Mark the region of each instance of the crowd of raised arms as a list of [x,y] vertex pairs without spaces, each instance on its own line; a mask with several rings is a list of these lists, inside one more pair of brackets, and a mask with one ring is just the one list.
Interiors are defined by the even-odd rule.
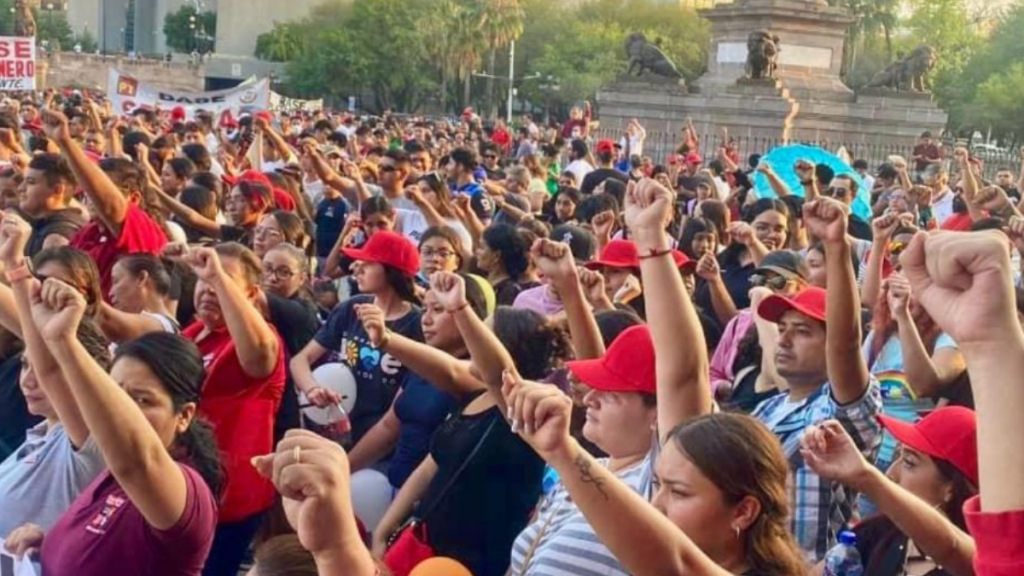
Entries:
[[[645,128],[634,119],[614,140],[593,137],[590,105],[574,109],[566,122],[541,126],[527,115],[511,126],[467,113],[448,120],[319,112],[222,115],[179,108],[118,114],[102,97],[47,90],[4,100],[0,109],[0,532],[6,554],[31,561],[43,576],[370,576],[837,575],[830,551],[856,547],[866,576],[1024,575],[1024,449],[1024,314],[1020,264],[1024,241],[1021,193],[1009,169],[986,182],[979,161],[960,147],[946,152],[925,133],[912,155],[877,166],[856,161],[857,178],[802,160],[785,167],[741,156],[728,135],[713,159],[700,157],[700,133],[689,123],[669,158],[645,156]],[[870,199],[870,217],[853,215],[857,197]],[[751,182],[764,176],[773,192],[754,192]]]

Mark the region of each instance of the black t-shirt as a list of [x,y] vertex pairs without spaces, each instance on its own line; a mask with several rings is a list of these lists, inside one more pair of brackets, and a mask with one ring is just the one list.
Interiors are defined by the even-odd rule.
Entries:
[[858,239],[870,241],[873,239],[871,225],[853,214],[851,214],[848,219],[848,228],[849,234]]
[[[339,360],[350,368],[356,380],[357,394],[355,406],[349,415],[352,426],[352,442],[357,443],[362,437],[389,409],[399,389],[404,386],[408,371],[396,358],[371,346],[367,335],[354,310],[355,304],[368,304],[373,302],[373,297],[364,295],[351,298],[334,309],[325,324],[315,335],[314,340],[326,349],[337,354]],[[385,323],[392,332],[423,342],[420,309],[414,306],[410,312],[401,318]]]
[[1009,198],[1013,200],[1015,203],[1019,203],[1021,199],[1021,191],[1015,186],[1011,185],[1003,189]]
[[[544,463],[528,445],[511,432],[498,408],[494,407],[472,416],[455,413],[437,429],[432,440],[430,452],[438,467],[416,514],[430,513],[425,520],[429,542],[438,556],[451,557],[464,565],[476,576],[503,576],[508,568],[512,545],[516,537],[526,526],[540,496]],[[483,436],[493,421],[493,426],[480,448],[445,493],[441,492]]]
[[[273,294],[267,294],[267,301],[271,323],[277,330],[285,345],[287,361],[313,339],[320,325],[317,314],[318,310],[314,303],[298,298],[287,299]],[[280,439],[286,431],[300,426],[298,402],[294,381],[289,370],[286,378],[285,389],[275,422],[275,440]]]
[[488,168],[484,165],[484,169],[488,180],[498,181],[506,179],[506,174],[504,170],[499,167],[493,170]]
[[321,259],[329,256],[342,231],[349,212],[349,206],[346,200],[340,197],[333,199],[324,198],[317,206],[315,216],[316,229],[315,240],[316,256]]
[[46,238],[52,235],[59,235],[69,240],[87,223],[84,217],[78,210],[70,209],[64,209],[44,218],[29,221],[32,225],[32,233],[26,246],[25,254],[28,258],[32,258],[42,250]]
[[220,228],[221,235],[220,242],[237,242],[251,249],[253,245],[253,235],[254,227],[245,227],[229,225],[221,225]]
[[618,180],[624,183],[628,183],[628,178],[622,173],[612,168],[597,168],[586,175],[581,184],[580,190],[581,194],[588,195],[593,193],[596,187],[609,178]]
[[684,174],[677,177],[677,188],[688,191],[692,193],[696,193],[698,185],[701,181],[701,179],[695,176],[691,176]]
[[20,446],[24,443],[26,436],[26,430],[42,421],[42,417],[32,415],[28,411],[25,399],[19,386],[22,355],[19,353],[5,359],[0,364],[0,461],[4,460]]
[[[735,245],[728,248],[718,257],[722,278],[727,290],[738,310],[750,307],[749,295],[750,285],[750,279],[755,269],[754,264],[741,265],[739,261],[741,255],[747,248]],[[705,281],[698,279],[694,298],[695,302],[701,309],[709,311],[713,310],[711,299],[710,290]]]
[[497,305],[512,306],[519,293],[526,290],[540,286],[540,282],[517,282],[511,279],[505,279],[493,287],[495,292]]
[[[891,520],[884,516],[876,515],[863,521],[854,528],[857,539],[856,546],[861,557],[865,575],[876,576],[903,576],[907,554],[908,539]],[[925,576],[951,576],[950,573],[939,567],[927,572]]]

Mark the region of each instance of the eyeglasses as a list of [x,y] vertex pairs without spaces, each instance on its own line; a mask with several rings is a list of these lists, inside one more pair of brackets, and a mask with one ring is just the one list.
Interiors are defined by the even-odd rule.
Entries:
[[750,285],[753,287],[766,287],[774,291],[782,290],[788,284],[788,279],[782,276],[777,276],[769,277],[765,275],[755,274],[750,277]]
[[422,256],[427,259],[436,258],[443,260],[447,260],[455,256],[455,252],[445,249],[439,249],[437,250],[429,248],[425,248],[421,250]]
[[275,277],[286,281],[291,279],[298,273],[286,267],[278,268],[269,267],[269,266],[264,269],[263,273],[264,277],[269,278]]
[[399,169],[395,166],[391,165],[379,165],[377,169],[381,172],[388,172],[388,173],[397,171]]
[[281,231],[271,228],[258,226],[254,228],[254,236],[261,237],[281,237],[282,235]]

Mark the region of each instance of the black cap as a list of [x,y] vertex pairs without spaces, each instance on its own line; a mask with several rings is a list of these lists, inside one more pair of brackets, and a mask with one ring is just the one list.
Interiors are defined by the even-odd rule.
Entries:
[[481,191],[473,196],[470,203],[470,206],[478,218],[483,222],[489,221],[494,215],[494,201],[489,197],[488,193]]
[[571,252],[576,262],[582,264],[592,260],[596,252],[597,241],[593,234],[589,231],[579,226],[570,224],[563,224],[553,229],[549,237],[551,240],[568,244]]
[[787,250],[780,250],[768,253],[754,273],[759,274],[766,272],[772,272],[788,279],[798,279],[806,281],[809,275],[809,270],[802,256],[795,252]]

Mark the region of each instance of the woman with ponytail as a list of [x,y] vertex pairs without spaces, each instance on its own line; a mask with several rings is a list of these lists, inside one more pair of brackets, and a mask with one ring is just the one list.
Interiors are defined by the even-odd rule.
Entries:
[[31,296],[31,317],[22,321],[34,323],[43,344],[57,361],[90,436],[100,450],[109,469],[84,490],[52,528],[45,532],[37,526],[25,525],[8,535],[7,548],[20,555],[31,549],[39,549],[43,570],[51,574],[102,575],[117,571],[127,574],[198,576],[212,545],[217,519],[217,495],[222,479],[211,431],[195,417],[205,374],[202,357],[195,345],[175,335],[155,331],[120,347],[109,376],[75,336],[87,308],[85,297],[73,287],[53,277],[42,282],[16,272],[9,272],[13,281],[26,284]]

